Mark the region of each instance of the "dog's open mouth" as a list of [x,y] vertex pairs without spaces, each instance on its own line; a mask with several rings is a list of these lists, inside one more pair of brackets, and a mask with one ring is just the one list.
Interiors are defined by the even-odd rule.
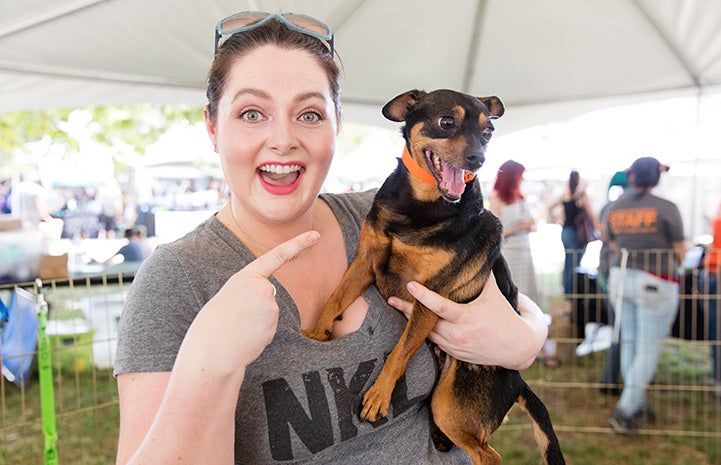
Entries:
[[435,179],[442,196],[447,200],[453,202],[458,201],[462,195],[465,189],[465,180],[464,178],[465,170],[454,167],[440,159],[431,149],[425,149],[424,154],[427,164],[432,174]]

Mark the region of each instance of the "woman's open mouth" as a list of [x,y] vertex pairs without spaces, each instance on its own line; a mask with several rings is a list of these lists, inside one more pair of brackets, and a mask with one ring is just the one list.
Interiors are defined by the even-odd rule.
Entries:
[[293,191],[297,186],[304,169],[300,164],[266,164],[259,167],[257,171],[259,175],[261,182],[268,191],[274,194],[280,195],[287,194]]

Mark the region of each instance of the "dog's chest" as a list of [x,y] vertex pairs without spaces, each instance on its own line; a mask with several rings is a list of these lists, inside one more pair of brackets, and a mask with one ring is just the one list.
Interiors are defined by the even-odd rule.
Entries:
[[443,249],[436,247],[420,245],[409,245],[400,238],[393,236],[389,245],[390,251],[384,274],[392,274],[402,276],[410,280],[425,282],[429,277],[437,275],[444,268],[450,265],[457,256],[452,250]]
[[[450,221],[433,225],[423,228],[390,227],[385,231],[389,239],[387,252],[375,267],[376,282],[383,295],[408,296],[405,285],[410,280],[433,285],[435,290],[450,294],[456,286],[468,287],[468,281],[474,281],[479,292],[487,276],[489,269],[489,262],[496,259],[500,250],[501,232],[500,222],[489,212],[484,212],[473,220],[467,219],[460,227],[458,222]],[[466,293],[473,292],[465,288]]]

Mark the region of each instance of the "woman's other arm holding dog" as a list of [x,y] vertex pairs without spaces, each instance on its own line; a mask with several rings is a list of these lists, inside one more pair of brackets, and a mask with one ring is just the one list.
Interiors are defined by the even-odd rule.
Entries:
[[[418,283],[412,282],[408,284],[408,289],[414,297],[440,316],[440,320],[428,337],[447,353],[459,360],[486,365],[497,365],[510,369],[521,370],[530,366],[546,340],[548,333],[548,326],[541,310],[533,301],[519,292],[518,304],[519,316],[502,294],[492,273],[478,298],[467,304],[459,304],[446,299]],[[412,304],[392,296],[388,303],[409,316],[412,309]]]

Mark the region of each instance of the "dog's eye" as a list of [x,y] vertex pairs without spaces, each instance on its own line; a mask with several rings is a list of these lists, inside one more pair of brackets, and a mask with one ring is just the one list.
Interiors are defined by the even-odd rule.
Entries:
[[455,121],[453,117],[451,116],[444,116],[439,119],[438,123],[441,128],[445,130],[447,130],[451,129],[455,127]]
[[493,127],[487,127],[485,128],[484,128],[481,134],[481,136],[485,141],[489,141],[493,135],[494,129]]

